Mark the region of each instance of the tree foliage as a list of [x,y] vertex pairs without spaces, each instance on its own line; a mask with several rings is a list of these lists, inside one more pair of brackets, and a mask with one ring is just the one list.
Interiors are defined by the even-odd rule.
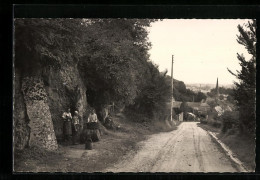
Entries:
[[[40,70],[47,66],[59,67],[64,65],[77,64],[86,85],[94,97],[96,103],[109,103],[112,101],[122,101],[127,104],[132,103],[137,93],[137,86],[139,82],[137,79],[143,63],[147,62],[148,56],[148,51],[150,44],[147,39],[147,32],[146,27],[154,20],[128,19],[16,19],[15,24],[15,35],[16,39],[15,46],[17,59],[16,64],[19,68],[24,69],[24,72],[31,72]],[[71,56],[72,61],[67,61]]]
[[87,44],[89,53],[81,57],[79,65],[80,71],[86,81],[86,85],[88,88],[89,96],[94,97],[93,106],[97,106],[103,104],[108,104],[113,102],[126,104],[124,105],[132,104],[137,95],[140,90],[139,88],[140,84],[144,83],[144,76],[142,78],[143,64],[146,64],[149,57],[147,52],[150,48],[150,44],[147,39],[147,32],[146,28],[153,20],[127,19],[98,19],[90,21],[92,22],[85,27],[88,29],[91,36]]
[[240,128],[242,132],[247,131],[251,133],[255,132],[255,110],[256,82],[256,27],[256,21],[254,20],[250,21],[244,26],[238,25],[238,29],[240,34],[237,37],[237,42],[245,47],[251,56],[250,60],[246,60],[243,54],[237,53],[237,58],[241,67],[241,70],[234,73],[228,69],[229,72],[233,75],[240,81],[234,82],[235,86],[234,93],[234,99],[236,100],[239,111],[239,118]]
[[193,101],[197,102],[201,102],[202,100],[206,100],[207,98],[207,97],[204,93],[200,92],[198,92],[195,97],[195,100]]
[[22,69],[24,74],[40,73],[45,68],[50,66],[58,70],[63,66],[76,66],[87,89],[87,98],[90,105],[97,109],[113,102],[125,105],[129,107],[152,117],[156,114],[163,113],[170,96],[170,85],[166,80],[166,72],[160,74],[158,66],[149,61],[149,56],[148,51],[151,45],[148,39],[148,34],[147,27],[155,20],[143,19],[15,19],[15,48],[16,64],[17,68]]
[[170,98],[170,85],[166,80],[166,73],[168,72],[159,72],[158,67],[158,66],[153,64],[152,62],[148,62],[144,67],[144,71],[142,71],[146,80],[145,84],[140,84],[139,89],[140,87],[140,91],[137,96],[133,105],[128,106],[128,109],[143,114],[152,119],[157,118],[161,119],[164,115],[165,114],[167,109],[166,105]]
[[[178,101],[193,102],[191,101],[197,102],[201,102],[202,99],[206,99],[207,97],[204,93],[200,92],[195,92],[189,89],[187,89],[185,84],[184,83],[184,82],[173,79],[173,95],[175,100]],[[171,83],[171,77],[169,76],[167,76],[167,81],[170,85]]]
[[[234,88],[231,88],[219,87],[219,94],[224,94],[228,95],[233,96],[233,92],[234,94],[233,89]],[[216,88],[214,88],[210,90],[211,91],[207,93],[210,97],[214,97],[216,94]]]
[[73,56],[72,59],[77,60],[82,54],[82,48],[85,47],[81,44],[82,36],[84,31],[83,26],[80,19],[15,19],[15,54],[16,60],[15,65],[19,68],[24,70],[24,72],[31,72],[40,70],[47,66],[51,66],[59,68],[61,64],[65,63],[65,59],[69,56]]

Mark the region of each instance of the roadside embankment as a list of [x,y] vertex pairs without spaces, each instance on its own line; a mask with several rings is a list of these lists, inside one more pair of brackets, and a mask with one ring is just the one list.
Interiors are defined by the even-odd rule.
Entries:
[[216,142],[226,153],[230,158],[238,167],[241,171],[242,172],[254,172],[255,170],[255,141],[245,135],[243,135],[236,133],[232,134],[226,133],[221,132],[221,128],[216,128],[206,124],[201,124],[200,122],[199,126],[208,132],[211,136]]

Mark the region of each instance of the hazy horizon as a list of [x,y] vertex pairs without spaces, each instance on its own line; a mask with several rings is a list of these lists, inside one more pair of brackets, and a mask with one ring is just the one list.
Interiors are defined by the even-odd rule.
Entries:
[[210,20],[212,19],[165,19],[163,20],[152,23],[149,29],[149,39],[152,44],[152,47],[149,52],[150,54],[150,59],[159,66],[159,70],[162,71],[168,70],[167,75],[171,75],[171,67],[172,55],[174,55],[173,77],[176,79],[188,84],[194,83],[209,84],[215,84],[218,77],[219,84],[227,85],[232,83],[237,79],[227,71],[227,67],[234,72],[241,69],[237,57],[237,53],[243,53],[247,60],[250,57],[245,49],[242,45],[238,44],[236,40],[239,33],[237,28],[238,24],[242,25],[248,22],[248,19]]

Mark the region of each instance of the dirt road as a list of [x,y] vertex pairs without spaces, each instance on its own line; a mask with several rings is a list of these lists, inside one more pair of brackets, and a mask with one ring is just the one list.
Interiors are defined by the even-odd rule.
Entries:
[[201,128],[197,126],[198,122],[183,122],[175,131],[153,135],[149,139],[138,144],[140,148],[137,152],[128,154],[121,160],[119,164],[116,164],[112,167],[105,169],[105,172],[237,172],[239,171],[226,155],[211,138],[207,132]]

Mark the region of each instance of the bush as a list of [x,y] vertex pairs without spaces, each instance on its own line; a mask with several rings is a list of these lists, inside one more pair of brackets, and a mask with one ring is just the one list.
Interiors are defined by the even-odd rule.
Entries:
[[234,134],[238,133],[239,130],[236,128],[230,128],[232,129],[228,129],[226,133],[228,135],[236,135]]
[[221,121],[220,120],[216,120],[212,118],[209,118],[208,123],[210,125],[216,128],[220,128],[222,125]]
[[218,120],[222,120],[220,116],[217,115],[219,114],[215,111],[216,112],[212,112],[212,118],[217,121]]
[[151,122],[151,118],[148,118],[147,115],[148,114],[137,112],[129,108],[128,107],[125,111],[125,113],[129,120],[133,122],[139,122],[143,123],[146,122]]
[[224,133],[228,132],[226,131],[233,128],[236,128],[238,126],[239,122],[239,116],[238,112],[234,111],[233,112],[227,111],[221,116],[222,124],[222,132]]
[[201,118],[200,121],[202,124],[207,124],[207,120],[203,118]]
[[215,128],[220,128],[222,124],[220,121],[213,121],[212,124],[212,126],[217,127]]
[[228,101],[232,103],[234,103],[234,97],[230,95],[227,96],[227,101]]

